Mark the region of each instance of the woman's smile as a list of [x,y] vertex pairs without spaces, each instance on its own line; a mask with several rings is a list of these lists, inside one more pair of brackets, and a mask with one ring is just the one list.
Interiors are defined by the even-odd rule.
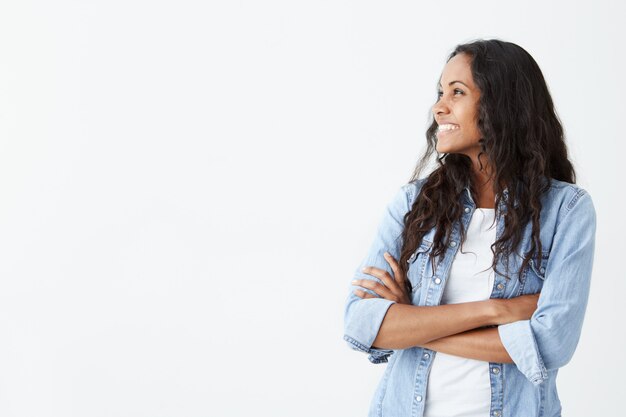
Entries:
[[480,141],[482,134],[478,126],[479,114],[480,91],[473,81],[470,56],[466,54],[457,54],[446,63],[438,85],[437,100],[431,109],[438,127],[436,131],[436,149],[439,154],[448,153],[463,154],[476,161],[481,150]]
[[437,131],[437,136],[438,138],[444,136],[446,136],[460,129],[458,125],[445,124],[447,125],[441,125]]

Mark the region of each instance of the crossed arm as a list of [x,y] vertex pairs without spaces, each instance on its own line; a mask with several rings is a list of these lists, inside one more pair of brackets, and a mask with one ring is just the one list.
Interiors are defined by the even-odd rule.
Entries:
[[403,304],[393,304],[389,307],[373,345],[374,348],[391,349],[404,348],[412,346],[420,346],[436,351],[462,357],[484,361],[502,363],[514,363],[502,343],[496,327],[489,327],[500,320],[500,312],[490,300],[484,301],[424,307],[420,307]]
[[500,338],[497,327],[485,327],[471,330],[448,336],[426,343],[420,346],[433,350],[457,356],[489,362],[504,363],[513,363],[512,359],[504,347]]
[[[404,284],[405,279],[399,268],[398,262],[389,254],[385,252],[384,256],[396,278],[391,277],[387,271],[373,267],[366,267],[362,271],[378,278],[382,283],[366,280],[354,280],[353,283],[369,289],[387,300],[395,301],[387,310],[372,345],[373,349],[402,349],[417,346],[457,356],[489,362],[506,363],[514,363],[502,342],[496,325],[512,321],[510,310],[505,310],[498,300],[491,299],[479,301],[431,306],[412,306]],[[359,289],[354,294],[363,298],[371,298],[375,296]]]
[[[532,384],[539,385],[549,377],[549,372],[565,365],[571,360],[579,340],[588,299],[595,246],[596,213],[589,193],[580,188],[570,187],[569,203],[563,205],[545,269],[545,277],[539,297],[522,299],[530,294],[496,301],[492,306],[503,307],[500,315],[485,321],[476,305],[453,304],[434,306],[414,306],[407,302],[408,294],[384,294],[377,290],[389,289],[394,280],[368,273],[376,278],[366,277],[365,270],[374,267],[398,277],[389,261],[384,262],[383,251],[399,257],[403,216],[410,209],[416,190],[407,185],[401,188],[386,210],[370,250],[361,263],[355,274],[355,278],[368,278],[354,280],[344,309],[344,338],[353,349],[368,353],[371,363],[384,363],[394,350],[418,346],[463,357],[498,363],[514,363],[517,368]],[[368,285],[377,282],[382,284],[379,289]],[[514,314],[507,310],[512,306],[519,310]],[[374,293],[363,292],[359,287],[366,288]]]

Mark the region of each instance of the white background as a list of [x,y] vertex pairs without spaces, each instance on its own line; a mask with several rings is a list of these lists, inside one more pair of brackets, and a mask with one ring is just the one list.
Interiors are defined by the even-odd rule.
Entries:
[[618,2],[504,2],[235,1],[61,1],[3,0],[0,4],[0,416],[28,416],[364,416],[385,365],[374,365],[342,340],[343,305],[353,271],[367,251],[384,208],[399,187],[407,181],[424,147],[439,75],[454,45],[478,38],[499,38],[523,46],[541,66],[565,129],[580,184],[593,196],[598,222],[593,284],[582,336],[573,360],[559,372],[558,383],[564,417],[615,415],[620,412],[625,384],[624,281],[623,128],[626,99],[623,8]]

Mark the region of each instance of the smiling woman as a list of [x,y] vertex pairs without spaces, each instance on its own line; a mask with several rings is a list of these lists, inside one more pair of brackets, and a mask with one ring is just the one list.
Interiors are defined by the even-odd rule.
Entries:
[[[575,172],[569,159],[562,128],[542,74],[535,60],[521,46],[499,40],[481,40],[457,46],[449,57],[440,78],[431,126],[426,131],[427,149],[407,184],[402,185],[384,212],[370,249],[354,273],[344,311],[344,339],[352,349],[367,353],[371,363],[388,363],[372,400],[369,415],[445,417],[560,416],[561,406],[556,387],[557,371],[571,360],[580,337],[589,293],[595,243],[596,215],[590,193],[575,184]],[[438,167],[423,179],[418,176],[436,151]]]
[[478,112],[478,104],[480,97],[480,92],[474,84],[471,69],[471,57],[467,54],[461,53],[452,57],[445,66],[437,94],[438,99],[432,110],[439,128],[436,135],[437,141],[437,152],[442,153],[462,153],[471,157],[477,155],[480,151],[479,139],[483,136],[477,126]]

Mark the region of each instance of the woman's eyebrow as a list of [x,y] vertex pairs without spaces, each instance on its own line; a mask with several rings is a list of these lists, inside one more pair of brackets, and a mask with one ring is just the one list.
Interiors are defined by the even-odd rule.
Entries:
[[[468,88],[470,88],[469,86],[461,81],[457,80],[453,81],[452,81],[448,84],[449,86],[455,83],[460,83],[464,85]],[[441,82],[439,82],[438,85],[438,87],[441,87]]]

